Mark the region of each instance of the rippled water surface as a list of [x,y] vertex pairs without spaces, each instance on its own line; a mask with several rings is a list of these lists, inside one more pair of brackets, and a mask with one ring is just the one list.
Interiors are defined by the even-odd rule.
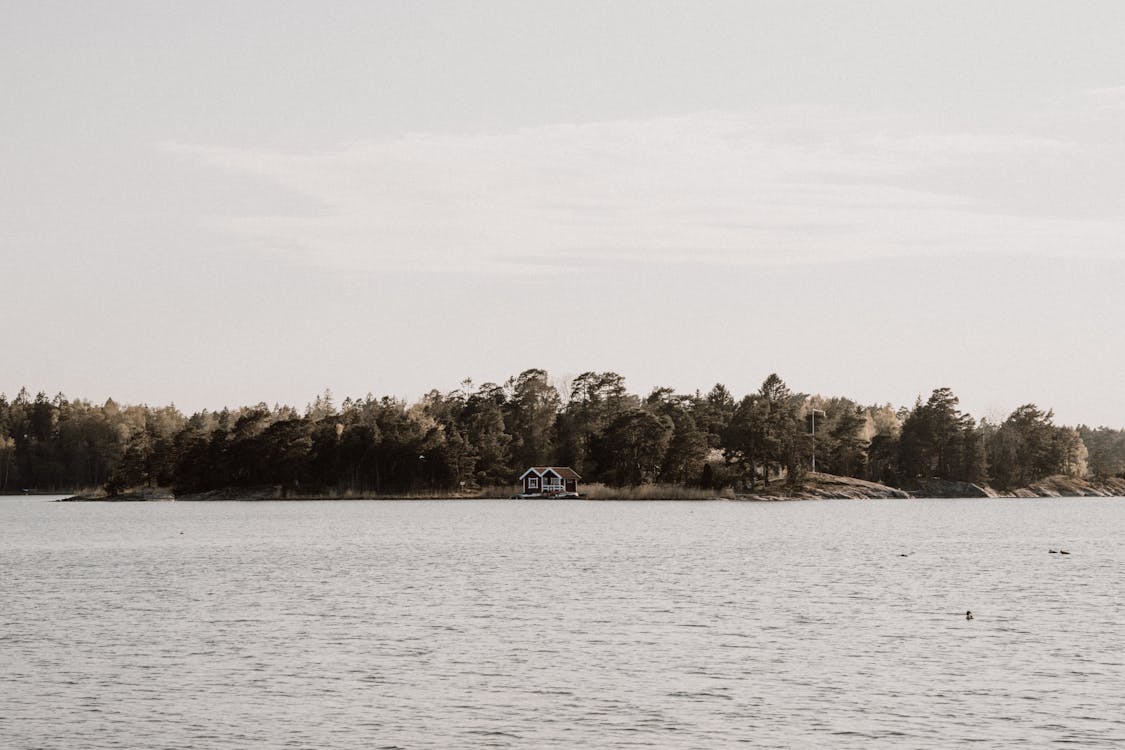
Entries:
[[1125,747],[1125,499],[834,501],[791,503],[615,503],[526,501],[57,504],[38,498],[0,498],[0,746],[7,748],[191,747],[195,748],[726,747],[935,747],[1067,744],[1080,747]]

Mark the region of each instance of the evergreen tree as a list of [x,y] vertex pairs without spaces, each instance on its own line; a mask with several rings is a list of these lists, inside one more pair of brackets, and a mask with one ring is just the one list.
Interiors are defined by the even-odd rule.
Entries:
[[928,478],[963,481],[983,481],[985,469],[975,433],[975,419],[957,409],[959,400],[949,388],[937,388],[924,404],[919,401],[903,422],[900,443],[899,460],[904,480],[913,483]]
[[511,450],[513,462],[519,467],[548,464],[552,459],[554,451],[554,427],[561,400],[557,390],[549,383],[546,371],[539,369],[528,369],[508,382],[509,397],[506,403],[505,425],[511,438]]
[[644,409],[632,409],[617,416],[598,439],[596,448],[604,463],[602,475],[608,483],[616,485],[635,485],[654,482],[661,472],[661,461],[666,454],[674,431],[674,425],[669,417],[660,417]]

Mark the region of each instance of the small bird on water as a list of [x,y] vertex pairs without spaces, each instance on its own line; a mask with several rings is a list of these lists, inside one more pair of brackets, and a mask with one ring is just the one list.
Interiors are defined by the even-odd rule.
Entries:
[[965,619],[968,620],[973,620],[974,618],[973,614],[971,610],[967,610],[965,614]]

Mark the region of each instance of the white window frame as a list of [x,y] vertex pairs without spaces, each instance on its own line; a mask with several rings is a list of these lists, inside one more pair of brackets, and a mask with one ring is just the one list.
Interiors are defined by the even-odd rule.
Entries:
[[538,489],[539,485],[538,477],[533,476],[528,478],[528,485],[529,489]]

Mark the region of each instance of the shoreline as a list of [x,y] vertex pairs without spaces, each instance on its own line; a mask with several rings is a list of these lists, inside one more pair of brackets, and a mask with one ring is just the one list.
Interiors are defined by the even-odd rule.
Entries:
[[[666,502],[671,501],[709,502],[774,502],[833,499],[865,500],[931,498],[991,499],[1089,497],[1125,497],[1125,477],[1100,480],[1053,476],[1023,488],[1001,491],[988,486],[961,482],[942,482],[933,480],[921,483],[918,489],[908,490],[858,479],[816,473],[798,488],[787,488],[780,482],[759,492],[706,491],[670,485],[647,485],[625,488],[594,487],[589,493],[580,493],[579,500],[588,501]],[[514,495],[487,492],[457,493],[308,493],[286,492],[277,487],[252,487],[248,488],[227,488],[203,492],[178,494],[168,489],[148,489],[113,495],[80,494],[57,499],[56,502],[222,502],[384,500],[390,501],[516,499]]]

